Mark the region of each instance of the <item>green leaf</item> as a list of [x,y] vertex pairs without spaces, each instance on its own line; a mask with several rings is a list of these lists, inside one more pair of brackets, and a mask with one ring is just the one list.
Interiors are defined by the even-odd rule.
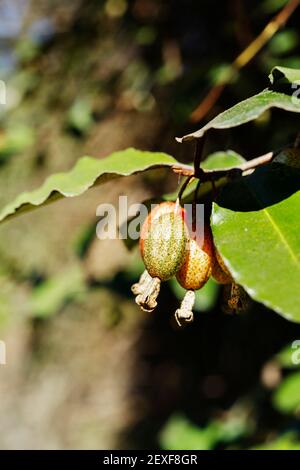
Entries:
[[275,12],[282,8],[286,4],[288,0],[262,0],[264,1],[260,2],[259,9],[263,14],[270,14]]
[[91,126],[93,122],[92,111],[92,105],[91,100],[82,98],[78,98],[74,103],[70,109],[67,116],[67,122],[70,127],[78,131],[83,133],[87,131]]
[[74,251],[79,258],[84,258],[84,257],[96,235],[96,228],[97,222],[91,222],[91,223],[81,226],[79,230],[75,235],[73,242],[73,247]]
[[[273,89],[267,89],[258,94],[251,97],[239,103],[227,110],[221,113],[199,130],[177,139],[180,142],[188,141],[201,138],[209,129],[225,129],[238,126],[256,119],[260,116],[267,110],[274,107],[293,112],[300,112],[300,100],[296,94],[290,96],[297,90],[293,88],[293,84],[300,83],[300,70],[281,67],[275,67],[271,72],[270,78]],[[288,84],[288,93],[274,91],[278,89],[281,90],[282,79],[285,85]],[[286,86],[283,91],[287,91]]]
[[291,369],[295,369],[300,368],[300,341],[298,340],[294,340],[291,344],[283,348],[275,357],[275,358],[281,367]]
[[293,170],[289,168],[274,164],[257,170],[252,174],[224,187],[217,201],[213,206],[212,219],[212,228],[216,245],[235,280],[244,287],[250,296],[278,312],[288,319],[293,321],[300,322],[300,221],[297,215],[300,211],[299,170]]
[[269,77],[270,81],[273,85],[284,83],[296,84],[300,85],[300,71],[299,69],[295,69],[284,67],[275,66],[271,71],[271,73]]
[[214,448],[220,442],[226,443],[233,442],[238,439],[249,434],[252,429],[252,425],[249,419],[249,413],[243,405],[236,403],[227,413],[226,418],[214,419],[207,423],[205,427],[197,426],[182,415],[178,414],[172,416],[167,422],[160,434],[160,442],[163,449],[170,450],[209,450]]
[[29,147],[34,143],[34,132],[31,128],[23,126],[15,126],[9,128],[5,130],[5,132],[0,141],[0,161],[5,161],[9,157],[15,154],[17,154],[23,151]]
[[300,99],[295,96],[290,96],[283,93],[277,92],[270,90],[266,90],[237,104],[236,105],[220,114],[199,130],[193,133],[192,133],[176,139],[180,142],[188,141],[201,138],[209,129],[225,129],[238,126],[256,119],[260,116],[267,110],[273,107],[279,108],[287,111],[300,112]]
[[90,157],[82,157],[69,172],[55,174],[50,176],[41,187],[31,192],[26,192],[21,194],[11,203],[4,207],[0,213],[0,222],[24,212],[64,197],[72,197],[81,195],[88,189],[92,187],[106,182],[120,176],[126,176],[150,169],[171,166],[178,162],[172,157],[163,153],[155,153],[142,151],[131,148],[123,151],[116,152],[104,159],[97,159]]
[[273,396],[273,403],[276,409],[284,413],[291,413],[299,411],[300,407],[300,392],[299,394],[300,386],[300,373],[296,372],[286,377],[280,385],[276,391]]
[[34,317],[47,317],[57,312],[68,301],[84,293],[86,289],[83,273],[79,267],[75,265],[69,268],[55,276],[50,278],[38,286],[33,290],[29,305],[31,314]]
[[[215,170],[228,169],[239,165],[247,161],[240,155],[231,149],[226,151],[222,151],[216,152],[212,154],[205,159],[201,165],[202,168],[208,170]],[[212,186],[210,182],[206,182],[202,184],[198,193],[198,197],[199,199],[212,190]],[[215,182],[215,187],[218,188],[223,185],[226,180],[227,179],[223,178]],[[195,189],[198,181],[194,181],[189,187],[194,185],[193,191]],[[192,191],[188,190],[185,194],[187,199]],[[188,199],[183,201],[185,202],[189,202]]]
[[265,443],[251,448],[253,450],[300,450],[300,445],[299,436],[294,432],[288,432],[281,436],[280,436],[274,440]]
[[213,449],[218,439],[218,427],[213,423],[206,427],[202,428],[196,426],[183,416],[181,415],[175,415],[170,418],[160,436],[160,442],[163,449],[170,450],[209,450]]
[[286,54],[290,52],[298,45],[299,41],[299,36],[296,30],[285,30],[276,34],[269,43],[268,48],[271,54],[277,55],[281,55]]
[[219,151],[214,153],[210,155],[205,159],[201,165],[202,169],[208,169],[212,170],[217,169],[224,169],[236,166],[242,164],[246,160],[240,155],[231,149],[226,151]]

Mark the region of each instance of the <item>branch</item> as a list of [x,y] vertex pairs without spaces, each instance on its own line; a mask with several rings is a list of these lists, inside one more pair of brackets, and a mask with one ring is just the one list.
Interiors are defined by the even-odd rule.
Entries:
[[201,180],[202,182],[207,181],[215,181],[220,179],[224,177],[233,177],[238,175],[242,175],[243,173],[254,169],[267,164],[271,162],[275,155],[274,151],[266,154],[246,162],[240,165],[223,169],[213,169],[215,170],[204,169],[200,168],[195,174],[195,169],[192,165],[178,164],[172,166],[172,170],[177,174],[190,177],[194,177]]

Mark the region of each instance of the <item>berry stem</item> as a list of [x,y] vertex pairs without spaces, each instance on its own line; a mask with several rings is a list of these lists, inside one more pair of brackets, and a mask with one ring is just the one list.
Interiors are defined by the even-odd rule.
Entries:
[[184,192],[191,180],[192,180],[193,176],[194,175],[190,175],[184,182],[181,187],[178,193],[177,199],[179,202],[180,203]]
[[239,176],[246,172],[267,164],[270,163],[278,152],[270,152],[268,153],[237,166],[224,169],[217,169],[213,170],[198,168],[197,172],[195,172],[195,168],[193,166],[182,164],[177,164],[172,167],[172,169],[175,173],[183,175],[191,178],[193,177],[201,180],[201,182],[210,181],[216,181],[222,178],[227,177],[231,177]]

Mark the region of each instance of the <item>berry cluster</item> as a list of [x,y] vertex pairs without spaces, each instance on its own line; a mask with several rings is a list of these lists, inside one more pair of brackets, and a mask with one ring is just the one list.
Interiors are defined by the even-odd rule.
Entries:
[[217,282],[228,285],[226,292],[226,311],[238,311],[242,309],[241,300],[241,288],[235,284],[231,275],[214,246],[210,227],[207,223],[200,227],[192,227],[193,223],[184,209],[180,206],[179,201],[175,202],[164,202],[156,206],[148,216],[143,225],[140,238],[140,250],[146,269],[138,282],[132,286],[132,291],[136,297],[136,303],[145,311],[150,312],[154,310],[157,305],[157,299],[162,281],[166,281],[175,276],[180,285],[187,290],[179,309],[175,312],[176,321],[180,326],[185,323],[193,321],[193,308],[195,300],[195,291],[202,288],[212,275]]

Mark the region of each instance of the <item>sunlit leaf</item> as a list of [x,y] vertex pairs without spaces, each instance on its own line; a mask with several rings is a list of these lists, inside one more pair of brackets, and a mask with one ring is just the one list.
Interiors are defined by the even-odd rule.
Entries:
[[285,67],[275,66],[272,70],[269,77],[270,81],[273,85],[277,85],[279,86],[284,83],[296,84],[300,85],[300,69],[296,69]]
[[[256,119],[269,109],[275,107],[287,111],[296,112],[300,112],[300,100],[294,92],[293,85],[300,82],[300,70],[296,69],[291,69],[280,67],[276,67],[271,71],[270,79],[272,86],[258,94],[240,102],[217,116],[198,131],[188,134],[181,138],[176,139],[180,142],[201,138],[209,129],[225,129],[238,126]],[[289,86],[287,91],[285,88],[285,92],[275,90],[281,89],[282,78],[284,80],[284,84]]]
[[64,197],[72,197],[80,195],[93,186],[101,184],[121,176],[126,176],[138,173],[153,168],[168,167],[178,162],[172,157],[163,153],[156,153],[140,151],[135,149],[127,149],[127,150],[116,152],[104,159],[97,159],[90,157],[83,157],[77,161],[76,165],[68,172],[51,175],[44,183],[41,187],[33,191],[20,194],[13,202],[4,207],[0,213],[0,222],[21,213]]
[[276,391],[273,397],[273,402],[275,407],[280,411],[284,413],[292,413],[298,411],[300,408],[300,392],[299,394],[300,386],[300,372],[295,372],[285,378]]
[[251,449],[255,450],[300,450],[300,439],[296,432],[289,432],[269,442],[256,446]]
[[284,348],[276,355],[276,359],[280,366],[284,368],[293,369],[300,368],[300,340],[295,340],[292,342]]
[[213,205],[212,226],[215,242],[227,266],[237,282],[243,286],[251,297],[261,302],[283,315],[287,319],[300,322],[300,220],[296,215],[300,212],[299,171],[291,169],[282,165],[271,165],[258,169],[252,174],[224,187],[217,202]]
[[270,42],[268,47],[271,53],[279,55],[288,53],[289,52],[296,47],[299,42],[299,37],[297,32],[293,30],[286,30],[278,33],[274,36]]
[[198,427],[194,425],[184,417],[180,415],[175,415],[170,419],[160,435],[160,440],[162,448],[168,450],[209,450],[213,448],[217,441],[218,437],[218,429],[212,425],[202,428]]

